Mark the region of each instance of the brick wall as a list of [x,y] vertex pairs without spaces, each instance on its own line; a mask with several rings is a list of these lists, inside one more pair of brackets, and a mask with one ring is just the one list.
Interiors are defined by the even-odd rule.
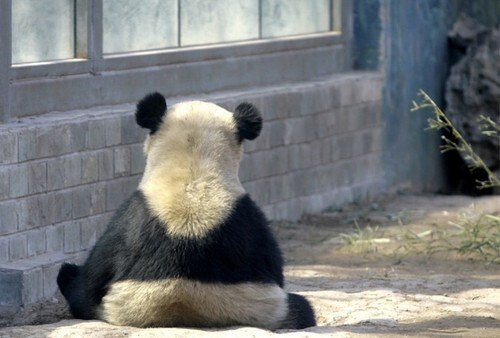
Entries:
[[[134,123],[134,105],[124,105],[61,113],[53,113],[12,123],[0,125],[0,317],[10,319],[39,301],[53,298],[57,293],[56,278],[58,269],[62,261],[81,261],[103,231],[113,212],[137,186],[145,164],[141,147],[146,133]],[[231,110],[241,101],[250,101],[261,109],[265,123],[259,139],[245,144],[245,153],[240,170],[240,177],[247,190],[271,219],[298,219],[302,213],[318,211],[332,205],[375,194],[382,190],[384,185],[381,163],[381,97],[382,77],[376,73],[352,73],[332,76],[313,81],[285,84],[279,86],[203,95],[195,98],[217,103]],[[171,104],[193,98],[175,98],[167,101]]]

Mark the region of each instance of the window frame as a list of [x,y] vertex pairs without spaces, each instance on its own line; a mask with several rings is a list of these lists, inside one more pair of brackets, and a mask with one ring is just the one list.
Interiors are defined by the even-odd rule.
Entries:
[[[351,0],[332,0],[332,21],[331,26],[335,31],[282,37],[251,40],[143,51],[109,54],[103,54],[103,0],[75,0],[75,11],[82,16],[75,15],[76,23],[76,32],[79,36],[75,41],[77,45],[75,48],[78,58],[30,63],[11,64],[12,0],[1,0],[0,5],[0,45],[7,47],[0,49],[0,122],[16,117],[11,113],[12,99],[16,93],[16,84],[39,82],[40,86],[60,77],[99,76],[108,73],[130,71],[152,67],[179,66],[231,58],[257,57],[277,53],[299,51],[341,45],[349,52],[352,33],[351,20],[352,5]],[[45,112],[40,112],[31,115],[39,115]],[[340,6],[340,11],[333,9]]]

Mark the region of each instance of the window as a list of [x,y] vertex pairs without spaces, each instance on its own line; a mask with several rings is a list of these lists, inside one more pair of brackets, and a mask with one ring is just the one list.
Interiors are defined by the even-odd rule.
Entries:
[[[341,0],[116,0],[1,0],[0,5],[0,75],[0,107],[3,119],[40,114],[47,111],[84,108],[96,105],[132,102],[149,90],[159,89],[170,95],[184,94],[299,79],[311,71],[312,77],[329,71],[316,64],[323,54],[342,49],[342,55],[347,52],[349,2]],[[292,53],[300,60],[302,69],[297,69]]]

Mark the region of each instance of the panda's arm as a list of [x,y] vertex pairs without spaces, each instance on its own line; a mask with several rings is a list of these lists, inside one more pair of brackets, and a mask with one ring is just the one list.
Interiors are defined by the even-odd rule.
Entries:
[[144,216],[141,196],[136,192],[118,209],[108,225],[106,230],[92,250],[84,266],[87,293],[91,299],[98,305],[105,294],[109,285],[113,280],[117,280],[123,276],[129,268],[130,261],[129,256],[133,254],[129,249],[128,239],[134,230],[140,227],[141,223],[147,221]]
[[249,246],[253,248],[252,258],[253,268],[259,279],[265,281],[272,281],[282,287],[284,283],[283,270],[283,260],[280,248],[269,226],[269,222],[264,214],[261,210],[250,197],[249,195],[245,195],[239,202],[237,209],[241,211],[241,219],[237,222],[243,225],[247,232],[245,237],[249,238]]
[[110,223],[107,230],[98,241],[92,250],[84,266],[85,279],[85,283],[87,294],[93,302],[96,305],[100,303],[102,298],[105,294],[111,280],[115,277],[115,273],[117,269],[116,264],[117,249],[120,247],[120,236],[116,232],[114,228],[117,224]]

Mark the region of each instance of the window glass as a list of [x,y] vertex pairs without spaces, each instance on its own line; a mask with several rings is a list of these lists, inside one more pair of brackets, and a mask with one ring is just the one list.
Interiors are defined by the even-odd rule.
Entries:
[[173,47],[178,45],[178,0],[103,0],[103,53],[110,53],[158,49],[169,47]]
[[12,0],[12,63],[21,63],[63,59],[74,58],[74,26],[74,0]]
[[322,32],[331,31],[331,26],[330,21],[331,15],[330,4],[330,0],[262,0],[262,16],[261,20],[263,38]]
[[256,39],[259,38],[259,0],[241,0],[237,1],[233,0],[180,0],[181,40],[181,46],[215,43],[242,40]]

